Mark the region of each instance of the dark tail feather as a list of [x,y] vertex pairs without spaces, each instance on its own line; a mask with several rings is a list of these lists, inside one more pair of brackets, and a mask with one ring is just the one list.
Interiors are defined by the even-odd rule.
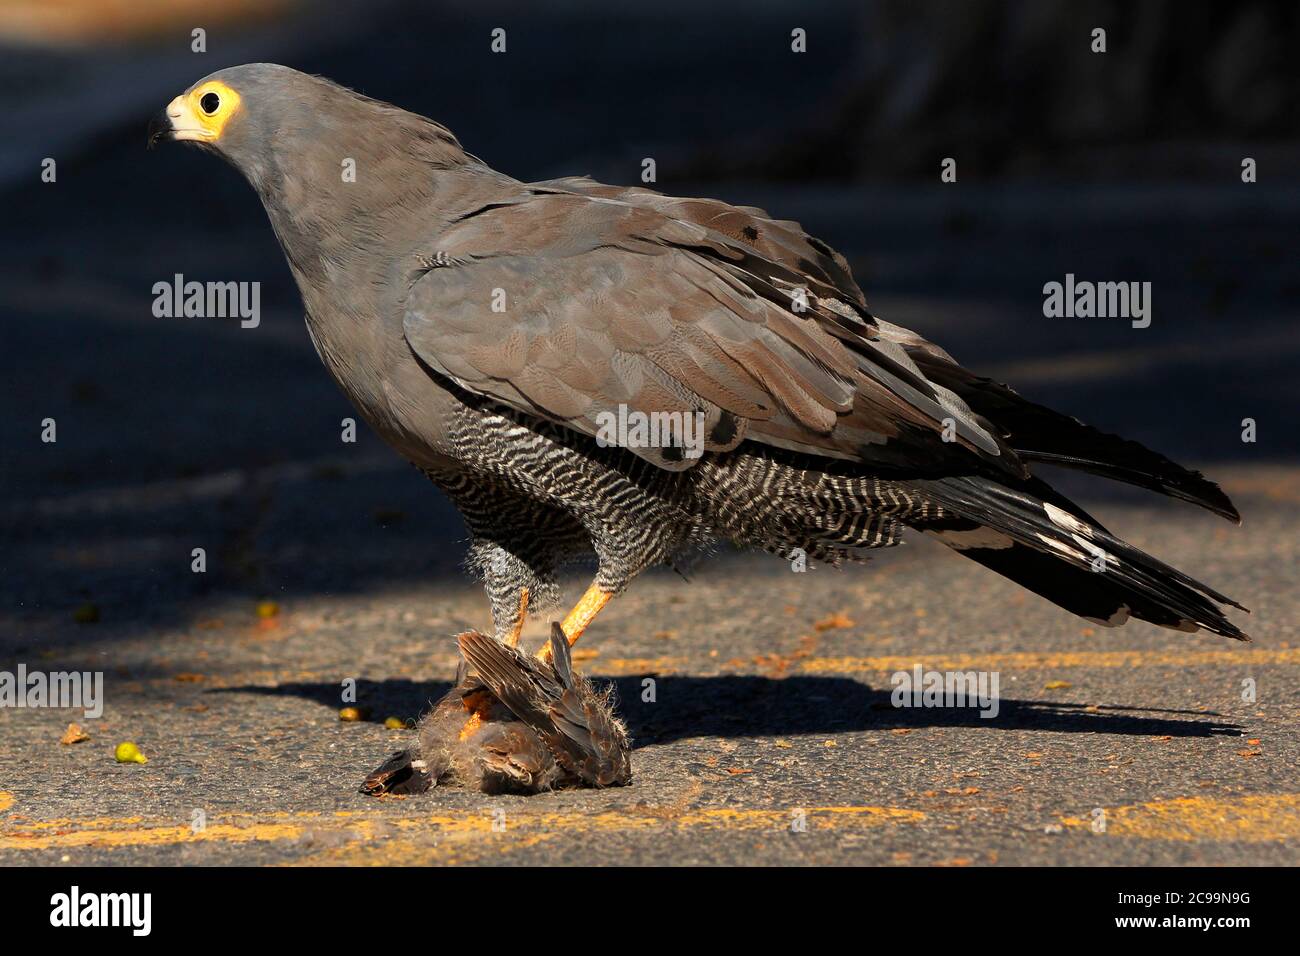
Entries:
[[973,374],[932,354],[911,353],[930,379],[956,392],[974,411],[1004,431],[1006,441],[1026,462],[1040,462],[1079,470],[1138,486],[1193,503],[1240,524],[1240,514],[1219,486],[1194,470],[1187,469],[1138,443],[1100,431],[1073,418],[1024,399],[1008,386]]
[[1218,604],[1245,607],[1111,535],[1076,506],[1039,482],[1026,483],[1023,489],[1010,488],[979,476],[916,481],[915,486],[944,509],[944,518],[917,526],[963,554],[1068,610],[1109,627],[1121,624],[1130,616],[1177,630],[1194,631],[1201,628],[1239,640],[1250,639],[1224,615]]

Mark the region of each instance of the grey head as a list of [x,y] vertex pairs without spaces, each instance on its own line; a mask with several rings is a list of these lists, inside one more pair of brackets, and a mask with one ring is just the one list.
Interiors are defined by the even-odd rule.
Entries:
[[264,197],[269,188],[300,187],[315,192],[343,179],[341,168],[344,161],[394,176],[394,158],[411,161],[426,169],[455,167],[471,162],[449,130],[429,119],[357,93],[331,81],[276,64],[256,63],[222,69],[204,77],[172,100],[149,124],[149,147],[165,141],[187,142],[217,154],[237,168]]
[[403,255],[427,245],[430,237],[461,208],[510,180],[468,155],[446,128],[427,118],[362,95],[326,79],[275,64],[259,63],[227,68],[207,75],[172,100],[149,124],[149,146],[172,140],[194,145],[220,156],[244,175],[261,199],[312,316],[328,319],[327,299],[338,312],[344,299],[357,298],[356,308],[379,270],[402,269]]

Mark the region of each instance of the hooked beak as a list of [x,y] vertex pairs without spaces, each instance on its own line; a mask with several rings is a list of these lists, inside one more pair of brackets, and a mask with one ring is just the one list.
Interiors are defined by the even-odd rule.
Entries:
[[151,118],[148,125],[147,142],[148,149],[153,149],[160,141],[171,140],[173,133],[173,129],[170,117],[165,109],[160,111]]
[[161,141],[190,141],[207,142],[216,138],[214,133],[200,123],[186,100],[183,96],[177,96],[168,105],[151,119],[148,128],[148,148],[152,149]]

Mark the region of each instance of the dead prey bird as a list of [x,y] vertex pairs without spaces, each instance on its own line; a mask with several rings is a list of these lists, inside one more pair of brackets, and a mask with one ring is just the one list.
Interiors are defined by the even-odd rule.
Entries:
[[367,794],[418,794],[434,786],[454,784],[491,793],[509,792],[530,793],[581,785],[602,787],[631,782],[630,745],[625,727],[614,714],[610,691],[599,692],[572,668],[569,645],[559,624],[553,624],[549,643],[550,659],[530,658],[514,648],[476,631],[465,632],[457,638],[463,658],[453,687],[420,723],[417,747],[395,753],[365,780],[360,790]]
[[606,604],[650,565],[673,564],[721,539],[798,560],[836,564],[897,543],[906,527],[926,534],[1077,615],[1114,627],[1132,617],[1170,628],[1246,638],[1220,607],[1237,603],[1127,543],[1033,473],[1041,463],[1081,470],[1195,503],[1236,522],[1239,514],[1216,484],[1146,448],[1024,399],[1007,386],[974,374],[920,335],[873,315],[844,258],[800,226],[757,209],[601,184],[583,176],[528,184],[490,168],[434,121],[282,66],[256,63],[215,72],[177,96],[151,124],[149,142],[178,139],[219,155],[244,174],[261,199],[303,298],[310,335],[330,374],[374,430],[425,473],[456,505],[471,532],[470,563],[484,578],[497,640],[514,646],[527,613],[557,604],[556,568],[574,557],[595,554],[599,570],[561,625],[569,643],[575,642]]

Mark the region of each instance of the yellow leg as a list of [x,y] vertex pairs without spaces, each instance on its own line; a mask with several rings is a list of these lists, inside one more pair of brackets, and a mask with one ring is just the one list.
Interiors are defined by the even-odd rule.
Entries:
[[[598,614],[612,599],[613,593],[602,589],[593,582],[566,617],[561,625],[570,646],[574,644]],[[535,655],[543,660],[550,660],[550,644],[544,644]]]
[[521,589],[518,613],[516,621],[511,630],[505,637],[504,642],[509,646],[513,647],[517,646],[525,623],[529,601],[529,592],[526,587]]

